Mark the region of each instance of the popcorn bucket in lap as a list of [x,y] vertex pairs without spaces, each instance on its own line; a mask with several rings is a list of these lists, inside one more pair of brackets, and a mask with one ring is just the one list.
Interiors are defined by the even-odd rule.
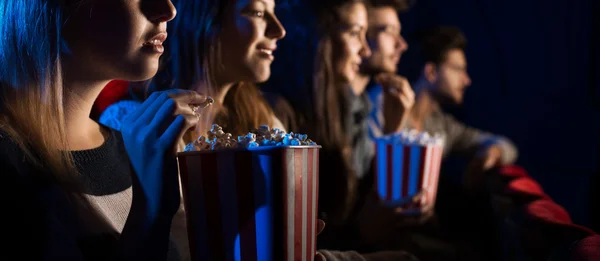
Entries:
[[424,208],[430,208],[435,205],[443,148],[443,140],[439,137],[432,137],[425,133],[419,134],[414,131],[409,132],[402,132],[395,135],[379,137],[376,141],[376,189],[379,197],[385,206],[402,208],[401,214],[417,214]]
[[[265,138],[263,134],[253,133],[260,138],[252,140],[246,136],[237,138],[236,147],[224,145],[225,141],[221,138],[220,144],[211,144],[215,149],[183,152],[178,155],[192,260],[300,260],[312,260],[316,251],[316,225],[318,194],[318,186],[319,146],[299,140],[295,142],[301,144],[296,146],[289,145],[294,138],[290,134],[280,135],[281,139]],[[264,140],[281,142],[280,146],[267,146]],[[218,136],[211,139],[219,143]],[[288,136],[286,144],[282,140]],[[261,140],[262,146],[256,141]]]

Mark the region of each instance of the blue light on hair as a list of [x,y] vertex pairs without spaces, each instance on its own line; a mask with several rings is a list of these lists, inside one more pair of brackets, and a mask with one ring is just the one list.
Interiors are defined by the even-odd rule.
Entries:
[[61,0],[1,0],[0,5],[0,83],[16,88],[36,83],[43,86],[56,68],[52,66],[58,61],[61,45],[62,10],[63,5]]

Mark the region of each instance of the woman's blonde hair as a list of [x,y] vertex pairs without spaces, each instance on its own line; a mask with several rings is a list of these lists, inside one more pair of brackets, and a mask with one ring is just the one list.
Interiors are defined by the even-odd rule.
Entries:
[[0,127],[23,151],[27,160],[52,174],[57,181],[69,182],[69,178],[77,172],[71,154],[64,149],[68,147],[66,136],[63,99],[65,94],[63,89],[60,56],[64,45],[61,34],[65,7],[62,0],[10,0],[0,2]]

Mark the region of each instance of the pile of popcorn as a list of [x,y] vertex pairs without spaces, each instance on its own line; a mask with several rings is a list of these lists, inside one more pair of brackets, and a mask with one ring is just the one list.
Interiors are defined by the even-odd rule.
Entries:
[[296,134],[292,132],[288,133],[276,128],[271,129],[268,125],[263,125],[258,128],[251,131],[247,134],[243,136],[238,136],[237,139],[233,137],[231,133],[225,133],[220,125],[213,124],[211,130],[208,131],[206,136],[200,136],[198,139],[191,143],[187,144],[184,151],[196,151],[215,150],[231,148],[253,148],[271,146],[314,146],[317,144],[309,139],[306,134]]
[[444,140],[442,136],[438,134],[434,135],[430,135],[429,133],[425,132],[420,132],[414,129],[408,129],[394,134],[381,137],[384,141],[392,143],[399,143],[411,146],[444,146]]

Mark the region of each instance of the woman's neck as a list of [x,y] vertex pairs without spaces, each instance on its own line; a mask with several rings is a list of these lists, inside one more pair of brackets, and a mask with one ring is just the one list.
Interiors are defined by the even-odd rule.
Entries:
[[90,80],[80,79],[64,79],[65,96],[64,97],[64,110],[67,140],[70,147],[65,150],[85,150],[99,147],[103,144],[107,136],[107,131],[99,124],[90,118],[90,114],[94,103],[99,94],[109,81]]
[[216,84],[215,89],[215,93],[213,97],[212,97],[215,101],[217,104],[221,104],[222,105],[226,96],[231,88],[233,87],[235,83],[227,83],[223,84]]
[[[212,91],[215,93],[209,93],[212,97],[217,105],[223,105],[224,100],[228,93],[234,85],[239,83],[239,80],[232,79],[232,72],[227,72],[223,68],[215,70],[217,71],[213,74],[214,78],[213,84],[214,84]],[[203,90],[199,90],[201,94]],[[206,90],[203,92],[206,93]]]
[[354,93],[356,96],[360,96],[365,90],[368,85],[371,78],[370,76],[365,74],[361,73],[357,74],[355,78],[350,84]]

